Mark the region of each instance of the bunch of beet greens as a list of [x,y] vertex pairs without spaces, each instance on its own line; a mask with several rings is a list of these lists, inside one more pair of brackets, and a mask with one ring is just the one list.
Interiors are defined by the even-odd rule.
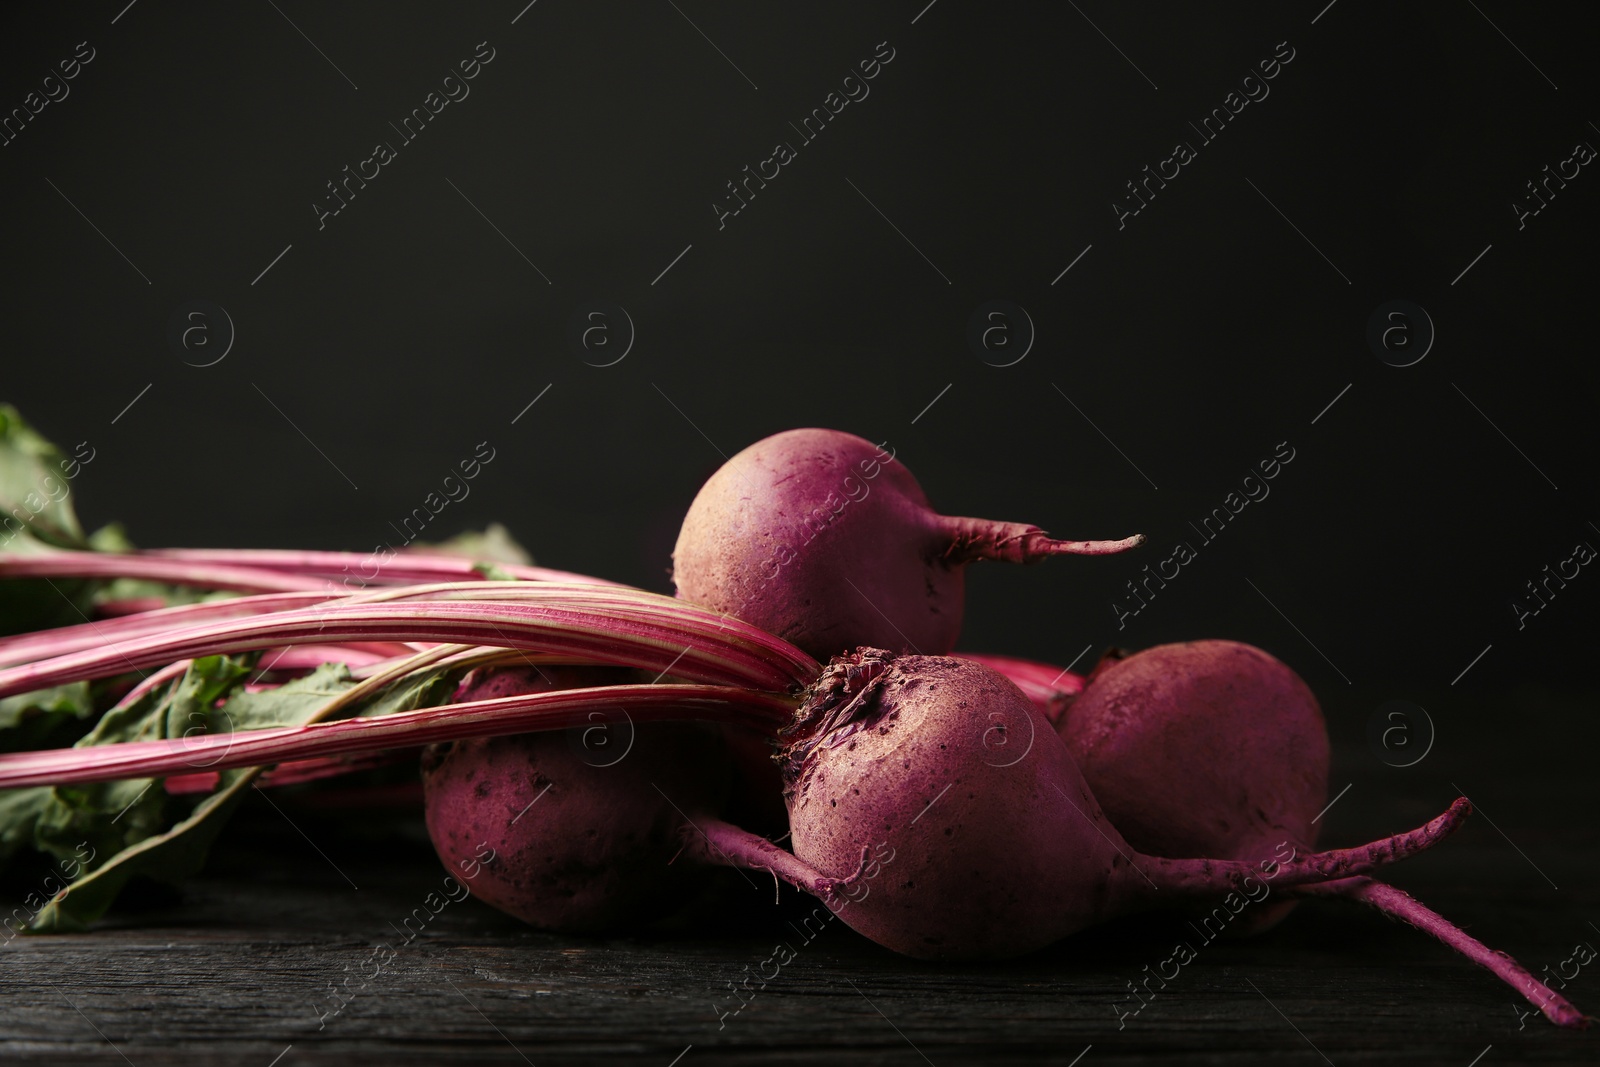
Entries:
[[[0,551],[0,792],[0,859],[25,846],[62,859],[93,850],[72,879],[26,914],[30,930],[79,929],[101,916],[130,877],[190,875],[247,788],[306,782],[420,754],[428,830],[445,866],[473,870],[472,894],[541,928],[590,931],[650,920],[681,904],[712,865],[764,870],[821,899],[860,933],[895,951],[932,959],[1000,958],[1028,952],[1126,911],[1166,908],[1216,916],[1235,933],[1266,930],[1306,894],[1358,899],[1424,930],[1500,976],[1560,1026],[1582,1025],[1582,1013],[1527,972],[1370,873],[1442,841],[1471,810],[1462,798],[1425,826],[1357,847],[1315,852],[1315,816],[1326,801],[1328,741],[1317,701],[1287,666],[1249,646],[1207,641],[1106,657],[1088,679],[1020,659],[956,656],[967,563],[1120,553],[1143,540],[1063,542],[1032,526],[939,515],[894,455],[843,432],[799,429],[764,440],[733,457],[699,492],[673,552],[676,598],[529,565],[524,558],[459,556],[452,546],[387,554],[258,550],[133,551],[114,529],[85,536],[66,499],[45,485],[63,457],[8,409],[0,408],[0,501],[13,516]],[[762,804],[786,814],[791,850],[735,824],[762,820]]]

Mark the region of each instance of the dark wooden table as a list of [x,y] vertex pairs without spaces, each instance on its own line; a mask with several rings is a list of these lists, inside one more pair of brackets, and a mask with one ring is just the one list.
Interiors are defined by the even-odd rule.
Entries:
[[[329,821],[313,802],[278,795],[289,819],[255,797],[223,838],[206,873],[179,892],[144,891],[91,935],[16,938],[0,950],[0,1059],[55,1064],[425,1064],[727,1063],[924,1064],[1015,1062],[1062,1064],[1480,1064],[1600,1062],[1600,1032],[1561,1032],[1534,1015],[1519,1029],[1521,1002],[1492,978],[1410,929],[1344,902],[1312,901],[1266,937],[1207,945],[1162,994],[1119,1029],[1114,1003],[1185,934],[1180,923],[1147,916],[1075,938],[1028,959],[987,966],[937,967],[893,956],[834,922],[806,945],[791,926],[807,910],[794,898],[774,906],[772,883],[732,875],[678,928],[633,936],[586,938],[536,933],[472,900],[449,904],[336,1016],[321,1020],[331,982],[359,990],[374,944],[401,942],[395,928],[444,877],[414,818]],[[1421,766],[1399,770],[1377,763],[1360,738],[1365,714],[1329,712],[1337,744],[1332,792],[1354,783],[1327,815],[1326,841],[1342,844],[1421,822],[1453,797],[1451,780],[1473,795],[1481,814],[1443,848],[1398,869],[1393,880],[1535,971],[1566,959],[1578,941],[1600,945],[1592,793],[1593,727],[1541,734],[1532,725],[1485,745],[1495,724],[1489,711],[1442,725],[1439,746]],[[795,959],[735,1016],[728,984],[758,970],[780,940],[798,949]],[[1566,992],[1589,1011],[1600,1005],[1600,961],[1573,978]]]

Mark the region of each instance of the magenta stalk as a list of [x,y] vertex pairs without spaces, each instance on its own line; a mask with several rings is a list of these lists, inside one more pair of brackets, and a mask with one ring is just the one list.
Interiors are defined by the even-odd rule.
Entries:
[[108,579],[125,577],[202,588],[248,593],[268,593],[323,589],[326,583],[313,577],[252,567],[116,554],[61,550],[37,555],[0,555],[0,579],[51,578]]
[[170,607],[0,638],[0,669],[103,646],[132,637],[150,635],[227,619],[244,618],[336,601],[355,603],[400,602],[425,599],[522,601],[549,602],[557,599],[596,605],[625,603],[635,610],[655,610],[661,618],[673,617],[681,601],[624,587],[480,580],[378,588],[350,595],[331,588],[253,595]]
[[[257,549],[160,549],[142,555],[207,564],[252,567],[340,582],[355,582],[346,592],[371,584],[410,584],[419,582],[466,581],[485,578],[477,561],[464,557],[391,551],[381,561],[376,554],[334,551]],[[525,580],[626,587],[606,579],[546,568],[493,562],[495,570]]]
[[[416,759],[416,750],[396,750],[342,757],[321,757],[303,760],[287,761],[262,774],[257,783],[260,789],[303,784]],[[209,794],[220,785],[220,774],[215,771],[199,771],[166,777],[163,790],[170,795]]]
[[340,663],[354,671],[388,663],[414,654],[418,649],[409,645],[398,643],[346,643],[342,644],[299,644],[264,650],[255,668],[257,674],[309,671],[328,663]]
[[793,715],[794,700],[778,695],[731,687],[683,684],[609,686],[522,695],[444,706],[388,715],[194,737],[0,755],[0,789],[180,775],[200,769],[215,771],[415,746],[474,737],[501,736],[589,724],[583,713],[597,709],[620,710],[634,723],[695,720],[743,725],[772,734]]
[[132,638],[107,648],[88,649],[0,671],[0,697],[200,656],[240,652],[297,643],[340,643],[350,641],[427,641],[515,648],[574,656],[582,660],[667,672],[692,681],[781,691],[806,685],[820,673],[820,665],[791,646],[747,624],[665,598],[639,594],[673,606],[650,604],[591,607],[584,604],[448,601],[392,603],[331,602],[315,608],[277,612]]
[[226,619],[247,617],[266,613],[310,606],[327,601],[331,597],[323,592],[302,591],[249,596],[168,607],[107,619],[59,627],[0,638],[0,667],[7,667],[91,648],[118,640]]

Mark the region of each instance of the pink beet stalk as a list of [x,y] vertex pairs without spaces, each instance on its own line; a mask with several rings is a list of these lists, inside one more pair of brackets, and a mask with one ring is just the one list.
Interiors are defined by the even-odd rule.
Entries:
[[218,620],[238,618],[310,606],[327,601],[331,597],[325,592],[302,591],[249,596],[168,607],[110,619],[99,620],[0,638],[0,667],[7,667],[101,646],[125,639]]
[[[260,787],[267,788],[302,784],[394,764],[417,758],[414,750],[387,751],[343,757],[324,757],[287,761],[262,774],[258,781]],[[170,795],[206,794],[214,791],[220,783],[220,774],[214,770],[166,777],[163,788]]]
[[1366,876],[1298,888],[1295,895],[1335,896],[1360,901],[1429,935],[1495,975],[1518,992],[1554,1024],[1566,1028],[1585,1028],[1588,1024],[1588,1018],[1574,1005],[1540,981],[1508,955],[1491,949],[1406,893],[1394,887]]
[[191,664],[191,660],[185,659],[167,665],[161,669],[145,677],[122,697],[115,706],[121,708],[130,706],[157,688],[183,677]]
[[0,671],[0,697],[203,655],[241,652],[303,642],[421,641],[509,647],[574,656],[581,662],[595,661],[667,672],[694,681],[781,690],[808,684],[821,667],[795,648],[749,625],[653,594],[632,594],[639,602],[594,607],[579,599],[561,603],[562,594],[582,587],[547,587],[553,593],[550,603],[444,601],[393,603],[331,602],[316,608],[277,612],[133,638],[111,647],[90,649]]
[[621,709],[635,723],[696,720],[753,726],[770,734],[793,713],[794,701],[779,695],[729,687],[686,684],[608,686],[546,692],[470,702],[389,715],[204,736],[0,755],[0,789],[165,776],[191,772],[198,766],[214,771],[421,745],[473,737],[500,736],[585,725],[587,711]]
[[144,613],[163,609],[168,606],[166,598],[157,596],[98,601],[93,609],[98,618],[113,618]]
[[[465,581],[484,578],[476,561],[465,557],[404,552],[390,553],[380,559],[377,554],[331,551],[255,549],[167,549],[151,551],[147,556],[213,565],[242,566],[341,582],[353,582],[346,592],[368,584],[409,584],[418,582]],[[602,578],[546,568],[496,562],[492,564],[499,571],[524,580],[626,587]]]
[[323,588],[324,582],[311,577],[253,567],[116,554],[61,550],[34,555],[0,554],[0,579],[35,578],[80,578],[95,579],[134,578],[194,587],[249,593],[269,593]]
[[403,643],[353,642],[338,644],[300,644],[265,650],[257,664],[257,672],[313,670],[326,663],[341,663],[351,668],[369,667],[412,655],[418,650]]
[[653,605],[666,618],[676,605],[672,600],[620,586],[533,584],[526,581],[478,581],[387,587],[348,594],[329,585],[320,590],[262,594],[162,608],[121,617],[95,621],[0,638],[0,667],[7,667],[108,645],[135,636],[145,636],[219,620],[242,618],[340,600],[352,603],[373,603],[431,599],[487,600],[550,602],[556,598],[594,604],[627,604],[640,611]]

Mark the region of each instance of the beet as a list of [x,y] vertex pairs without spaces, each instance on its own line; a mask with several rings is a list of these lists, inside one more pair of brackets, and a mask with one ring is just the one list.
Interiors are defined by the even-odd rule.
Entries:
[[[1113,824],[1134,847],[1152,854],[1173,857],[1212,856],[1249,861],[1273,855],[1280,841],[1306,850],[1316,843],[1319,826],[1312,822],[1327,802],[1329,743],[1320,704],[1296,673],[1260,649],[1226,640],[1167,645],[1124,659],[1120,653],[1104,658],[1057,728]],[[1230,933],[1264,931],[1292,911],[1293,901],[1281,900],[1231,923]],[[1135,729],[1159,708],[1159,729]]]
[[1025,953],[1116,915],[1185,899],[1228,899],[1270,881],[1282,887],[1361,873],[1429,846],[1453,829],[1470,808],[1464,800],[1422,830],[1355,849],[1312,855],[1281,854],[1268,864],[1159,858],[1139,853],[1108,820],[1063,743],[1019,688],[987,666],[951,657],[897,656],[882,650],[864,649],[834,659],[808,696],[787,736],[784,769],[795,856],[821,871],[842,875],[854,869],[865,849],[887,846],[897,858],[838,913],[848,924],[880,944],[908,955],[934,959],[994,959]]
[[[485,903],[543,929],[577,932],[643,925],[670,914],[704,883],[712,865],[765,870],[827,900],[836,900],[852,878],[826,878],[774,845],[717,817],[734,779],[730,756],[717,727],[691,723],[632,723],[625,714],[594,713],[568,730],[471,739],[430,746],[422,760],[427,827],[440,859]],[[618,684],[628,672],[602,668],[521,667],[474,672],[457,692],[457,701],[480,700],[585,685]]]
[[1032,564],[1053,555],[1097,555],[1118,552],[1142,543],[1142,535],[1119,541],[1054,541],[1036,526],[937,515],[913,475],[891,455],[859,437],[827,429],[798,429],[767,437],[736,454],[705,483],[688,510],[673,555],[673,575],[678,597],[746,621],[780,637],[821,660],[857,645],[942,655],[954,648],[962,622],[965,565],[981,558]]
[[466,871],[487,852],[491,855],[468,885],[474,897],[545,930],[589,931],[644,924],[669,914],[703,883],[707,867],[672,861],[685,845],[679,832],[689,816],[714,813],[728,782],[715,733],[677,724],[644,724],[633,728],[633,750],[619,765],[600,766],[569,730],[473,739],[429,747],[423,758],[427,826],[440,858],[451,871]]
[[[1057,727],[1110,820],[1133,846],[1167,857],[1218,856],[1247,861],[1271,855],[1280,841],[1304,849],[1316,841],[1317,819],[1327,802],[1329,748],[1323,716],[1312,692],[1290,668],[1258,648],[1229,641],[1212,640],[1159,646],[1125,657],[1120,653],[1102,661]],[[1419,928],[1499,976],[1560,1026],[1584,1026],[1583,1014],[1509,957],[1487,947],[1398,889],[1360,876],[1287,891],[1286,895],[1340,896],[1356,900]],[[1229,926],[1229,932],[1252,933],[1271,927],[1293,907],[1293,899],[1282,899]]]

